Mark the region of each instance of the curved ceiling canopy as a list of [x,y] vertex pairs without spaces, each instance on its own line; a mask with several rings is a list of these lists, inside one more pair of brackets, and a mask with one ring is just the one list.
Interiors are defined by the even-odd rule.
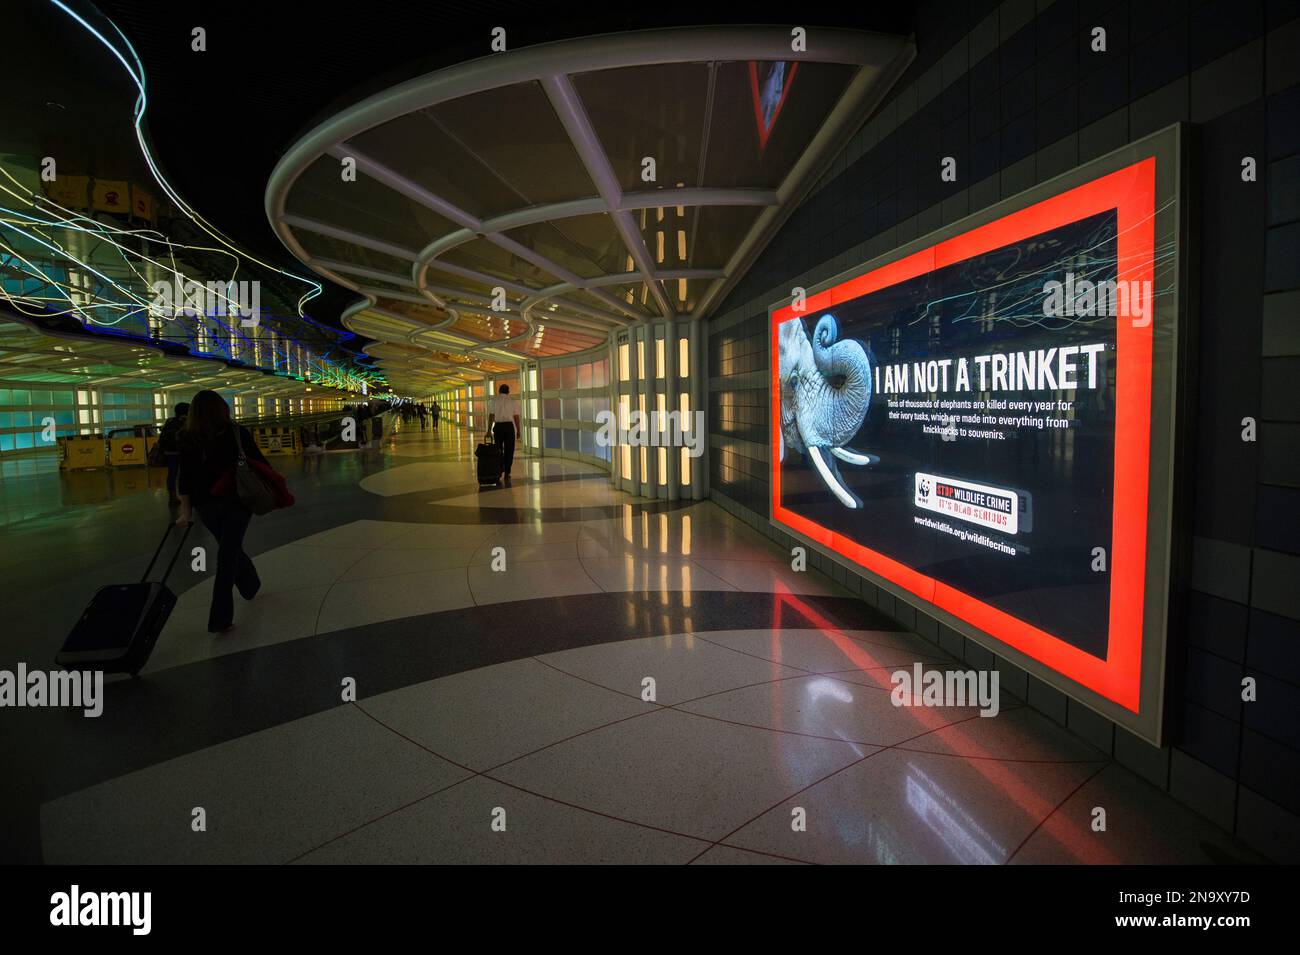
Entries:
[[345,327],[386,344],[368,348],[398,392],[418,393],[430,383],[482,378],[527,358],[584,350],[604,342],[612,329],[649,318],[705,316],[716,306],[915,55],[908,40],[881,34],[811,28],[799,53],[786,27],[719,27],[625,33],[550,44],[485,57],[409,81],[359,103],[317,127],[290,150],[272,174],[266,194],[267,217],[287,248],[316,272],[367,297],[343,315]]

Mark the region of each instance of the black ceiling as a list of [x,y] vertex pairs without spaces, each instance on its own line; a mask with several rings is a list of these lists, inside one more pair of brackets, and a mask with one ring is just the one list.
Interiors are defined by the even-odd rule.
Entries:
[[[510,49],[576,36],[667,26],[733,22],[784,23],[790,15],[791,4],[718,5],[617,3],[596,7],[502,0],[459,0],[415,3],[408,0],[342,0],[320,5],[268,0],[261,2],[159,2],[155,0],[101,0],[96,4],[129,38],[144,65],[149,90],[148,131],[156,155],[168,178],[192,206],[219,228],[261,256],[300,273],[302,268],[273,235],[262,208],[265,186],[275,163],[300,136],[342,107],[410,77],[487,54],[492,28],[505,27]],[[832,25],[902,34],[913,33],[913,3],[863,4],[855,11],[841,3],[799,3],[800,26]],[[327,284],[327,295],[309,310],[319,320],[333,323],[354,294]],[[207,52],[191,51],[191,30],[198,25],[207,31]],[[43,7],[47,0],[24,0]]]

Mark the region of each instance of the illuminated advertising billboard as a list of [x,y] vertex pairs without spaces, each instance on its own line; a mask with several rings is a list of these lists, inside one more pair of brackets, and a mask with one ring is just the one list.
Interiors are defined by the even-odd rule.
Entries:
[[788,532],[831,553],[943,621],[1149,739],[1159,739],[1173,540],[1174,413],[1183,340],[1177,295],[1180,264],[1179,134],[1173,128],[1042,185],[771,309],[772,520]]

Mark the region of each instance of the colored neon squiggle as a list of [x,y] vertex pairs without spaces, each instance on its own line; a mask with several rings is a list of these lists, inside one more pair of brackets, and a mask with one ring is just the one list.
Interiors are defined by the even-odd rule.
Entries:
[[[256,341],[215,315],[203,316],[220,326],[187,328],[187,338],[204,354],[212,354],[212,345],[235,361],[237,355],[270,353],[272,371],[283,375],[282,367],[307,365],[306,376],[341,381],[354,388],[363,380],[373,388],[384,383],[383,375],[348,352],[344,363],[329,358],[339,343],[356,338],[355,333],[323,325],[304,313],[305,304],[322,293],[321,284],[263,261],[237,247],[183,200],[162,174],[153,157],[142,125],[147,106],[144,69],[136,52],[118,26],[106,18],[135,62],[134,68],[117,45],[61,0],[50,1],[101,42],[128,72],[137,89],[133,126],[141,152],[159,186],[186,217],[221,246],[194,245],[173,241],[154,229],[124,229],[80,214],[25,186],[0,165],[0,172],[16,189],[0,181],[0,191],[30,207],[29,212],[0,204],[0,234],[7,230],[49,252],[57,269],[63,261],[103,284],[87,288],[64,281],[10,245],[0,242],[0,249],[8,254],[10,263],[55,294],[11,294],[0,282],[0,296],[23,314],[36,316],[73,315],[83,324],[113,335],[151,342],[166,338],[156,326],[148,338],[117,327],[129,319],[138,319],[151,309],[138,290],[118,282],[92,263],[105,243],[118,253],[121,263],[142,286],[151,286],[136,264],[151,266],[163,277],[184,283],[189,280],[176,261],[176,250],[224,256],[232,262],[229,282],[234,282],[245,259],[273,273],[309,286],[309,291],[298,299],[296,319],[322,335],[322,341],[306,343],[282,327],[266,326],[270,334]],[[76,256],[49,230],[65,230],[86,235],[91,241],[90,251]],[[228,310],[233,301],[220,288],[201,282]],[[77,301],[101,295],[100,289],[112,289],[123,301]],[[147,253],[147,242],[162,246],[165,259]],[[140,251],[118,240],[118,236],[141,245]],[[41,309],[34,314],[23,303]]]
[[323,293],[323,286],[319,283],[265,262],[237,247],[191,207],[168,182],[158,167],[151,152],[142,126],[147,107],[146,80],[143,65],[129,40],[109,17],[104,18],[114,29],[135,61],[138,71],[134,70],[119,50],[98,30],[61,0],[51,0],[54,6],[66,13],[103,44],[124,66],[138,90],[133,125],[142,154],[158,184],[177,207],[205,232],[234,252],[272,271],[309,286],[312,290],[299,300],[298,307],[300,316],[305,303]]

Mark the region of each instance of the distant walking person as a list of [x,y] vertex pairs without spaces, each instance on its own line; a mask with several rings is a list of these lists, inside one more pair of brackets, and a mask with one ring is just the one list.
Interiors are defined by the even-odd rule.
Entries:
[[166,486],[170,505],[180,503],[176,488],[180,459],[180,451],[176,440],[185,425],[186,416],[190,407],[188,403],[180,402],[174,408],[174,416],[166,421],[159,436],[158,444],[167,466]]
[[423,433],[426,429],[428,418],[428,411],[426,407],[423,403],[418,403],[417,408],[421,430]]
[[355,436],[358,449],[364,449],[370,441],[367,426],[371,414],[371,410],[368,402],[358,405],[354,416],[355,426]]
[[520,409],[519,400],[509,396],[509,386],[504,384],[499,387],[499,394],[491,398],[488,403],[488,428],[501,450],[503,474],[506,485],[511,484],[511,469],[516,438],[520,427]]
[[241,448],[247,459],[267,463],[249,431],[231,420],[229,406],[218,393],[206,390],[196,394],[191,403],[184,428],[178,436],[180,459],[178,480],[181,505],[177,525],[192,524],[194,509],[218,543],[217,566],[208,621],[209,633],[225,633],[234,627],[233,588],[237,588],[244,599],[253,600],[262,584],[252,562],[241,547],[252,515],[235,494],[233,481],[224,482],[230,486],[228,495],[213,495],[212,489],[219,479],[233,473]]
[[438,426],[440,414],[440,404],[435,400],[432,404],[431,412],[432,424],[432,428],[434,431],[438,431]]

